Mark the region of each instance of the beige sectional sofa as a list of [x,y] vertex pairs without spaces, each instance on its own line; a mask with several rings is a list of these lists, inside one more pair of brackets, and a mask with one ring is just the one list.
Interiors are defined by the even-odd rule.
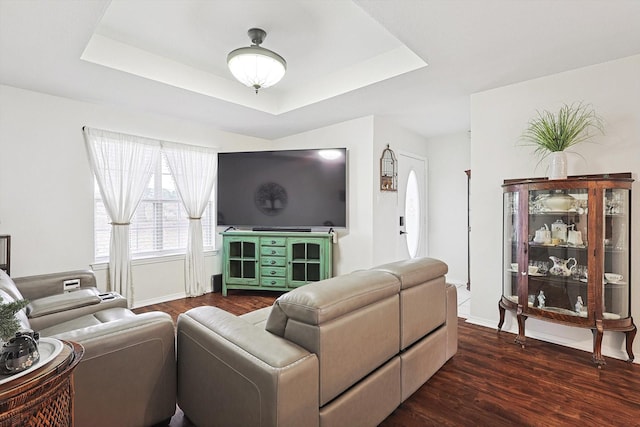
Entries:
[[[76,271],[12,279],[0,269],[0,297],[5,301],[28,298],[30,305],[17,314],[23,328],[36,330],[43,337],[52,337],[81,343],[85,351],[82,359],[74,372],[75,395],[74,404],[75,425],[96,427],[105,426],[132,427],[149,426],[168,419],[175,413],[176,390],[175,341],[174,323],[168,314],[157,312],[136,315],[128,309],[126,299],[116,293],[101,293],[97,288],[94,274],[90,271]],[[80,288],[67,293],[63,292],[63,282],[68,279],[80,279]]]
[[238,317],[214,307],[195,308],[179,316],[177,327],[178,365],[178,404],[189,419],[199,426],[324,426],[376,426],[432,376],[457,350],[457,314],[456,287],[445,284],[446,264],[434,259],[422,258],[388,264],[306,285],[279,297],[273,306]]

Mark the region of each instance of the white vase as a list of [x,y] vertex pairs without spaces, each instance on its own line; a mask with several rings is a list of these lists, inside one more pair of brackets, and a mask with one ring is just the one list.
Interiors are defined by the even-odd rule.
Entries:
[[563,151],[559,151],[555,152],[552,152],[549,157],[550,157],[548,177],[550,180],[565,179],[567,178],[567,154]]

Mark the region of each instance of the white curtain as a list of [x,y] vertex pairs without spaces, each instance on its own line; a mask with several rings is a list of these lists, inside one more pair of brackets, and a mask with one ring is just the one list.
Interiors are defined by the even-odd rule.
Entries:
[[109,290],[115,291],[126,297],[130,308],[133,304],[133,289],[130,266],[129,225],[159,158],[161,148],[160,141],[151,139],[84,127],[83,130],[90,164],[95,176],[108,214],[112,222],[109,264]]
[[217,152],[209,148],[162,142],[162,149],[175,182],[178,193],[189,216],[188,238],[185,262],[185,287],[186,295],[193,297],[204,294],[206,288],[202,228],[201,218],[210,199],[215,180],[217,167]]

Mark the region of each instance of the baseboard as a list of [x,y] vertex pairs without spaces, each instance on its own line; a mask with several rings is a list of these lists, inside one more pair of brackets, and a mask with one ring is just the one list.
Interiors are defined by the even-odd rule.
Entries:
[[[579,342],[565,339],[555,335],[546,334],[543,332],[527,329],[525,337],[584,351],[591,354],[593,350],[591,343]],[[601,349],[603,356],[627,361],[628,357],[625,350],[607,346],[603,344]],[[465,321],[475,325],[491,328],[497,331],[497,321],[493,319],[487,319],[470,316]],[[508,329],[503,327],[502,331],[518,335],[518,330],[517,323],[514,318],[513,322],[504,322],[511,325]],[[612,333],[621,333],[612,331],[605,331],[605,336]],[[636,358],[633,363],[640,364],[640,360]],[[567,326],[569,328],[575,329],[575,327]]]
[[186,292],[179,292],[181,293],[172,294],[140,301],[135,301],[133,307],[133,308],[137,308],[155,304],[157,304],[178,299],[186,298]]
[[457,287],[465,286],[466,288],[466,281],[451,279],[447,277],[446,279],[446,283],[451,284]]

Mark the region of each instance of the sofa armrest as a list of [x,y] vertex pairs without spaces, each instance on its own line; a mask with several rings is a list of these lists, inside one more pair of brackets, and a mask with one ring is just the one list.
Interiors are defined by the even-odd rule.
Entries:
[[32,300],[26,310],[31,328],[35,331],[40,331],[84,316],[101,312],[113,308],[127,308],[127,299],[116,293],[100,293],[97,288],[82,288],[82,289]]
[[35,318],[63,311],[65,311],[100,303],[101,299],[99,295],[99,291],[95,288],[87,288],[71,292],[64,293],[36,299],[31,301],[27,307],[26,311],[29,318]]
[[80,279],[80,288],[93,287],[97,287],[95,273],[90,270],[76,270],[64,272],[13,278],[15,284],[25,299],[32,301],[41,298],[64,293],[63,283],[65,280]]
[[85,348],[84,356],[74,372],[75,395],[74,416],[76,425],[96,427],[126,425],[150,426],[170,418],[175,413],[176,393],[175,333],[174,323],[168,313],[150,312],[136,315],[131,312],[125,317],[100,324],[58,334],[51,335],[55,338],[78,342]]
[[128,311],[128,316],[98,324],[51,335],[51,337],[63,340],[73,341],[82,344],[85,350],[83,360],[99,356],[105,353],[110,353],[130,346],[135,342],[144,342],[150,339],[156,339],[162,336],[163,346],[174,346],[174,325],[170,315],[160,312],[153,312],[134,314]]
[[231,426],[250,425],[273,426],[317,426],[319,422],[319,369],[316,355],[241,318],[214,307],[199,307],[179,315],[177,329],[178,353],[178,404],[188,418],[198,425],[220,425]]
[[447,340],[446,357],[446,361],[456,354],[458,349],[458,312],[457,289],[453,284],[447,284],[446,289],[446,302],[447,306],[446,319]]

